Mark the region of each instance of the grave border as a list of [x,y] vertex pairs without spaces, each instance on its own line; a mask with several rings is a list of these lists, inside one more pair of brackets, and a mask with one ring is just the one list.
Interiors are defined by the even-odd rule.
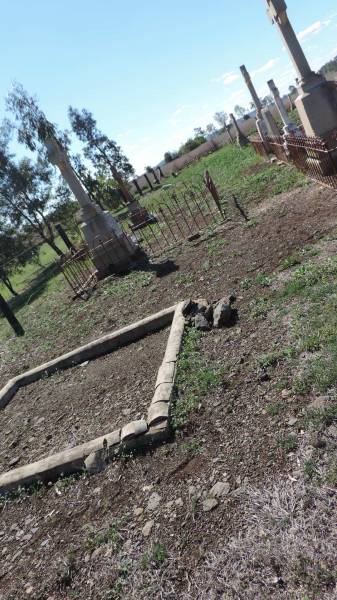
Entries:
[[176,373],[176,365],[184,333],[185,321],[182,311],[185,301],[163,310],[148,317],[78,348],[53,360],[43,364],[10,380],[0,392],[0,408],[4,408],[20,388],[60,369],[70,368],[87,360],[94,359],[142,338],[171,324],[170,331],[162,364],[159,368],[153,397],[147,413],[147,418],[129,422],[121,428],[85,443],[11,470],[0,475],[0,494],[5,494],[21,486],[26,486],[38,482],[49,482],[59,477],[76,473],[86,468],[86,460],[90,458],[105,463],[124,452],[149,446],[167,440],[171,434],[170,416]]

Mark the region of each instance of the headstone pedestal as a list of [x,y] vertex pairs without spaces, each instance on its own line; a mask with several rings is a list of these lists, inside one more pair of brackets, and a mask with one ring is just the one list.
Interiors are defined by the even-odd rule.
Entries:
[[108,273],[125,271],[140,252],[139,246],[128,237],[110,213],[93,204],[91,200],[74,171],[67,155],[55,138],[48,138],[45,142],[49,161],[57,166],[81,207],[81,228],[99,276],[102,277]]

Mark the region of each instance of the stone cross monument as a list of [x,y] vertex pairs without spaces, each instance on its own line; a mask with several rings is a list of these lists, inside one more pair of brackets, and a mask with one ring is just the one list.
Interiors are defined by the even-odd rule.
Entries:
[[279,131],[276,123],[269,109],[267,108],[263,109],[260,99],[251,80],[250,76],[244,64],[240,68],[246,84],[251,95],[256,108],[257,116],[256,123],[257,129],[263,142],[266,136],[279,136]]
[[84,237],[90,250],[93,261],[98,271],[99,276],[103,276],[110,272],[118,272],[126,270],[139,252],[139,246],[127,237],[117,222],[110,213],[103,211],[93,203],[79,180],[72,167],[67,154],[53,136],[45,140],[48,158],[52,164],[56,165],[79,203],[81,208],[82,229]]
[[277,87],[275,84],[273,78],[267,82],[270,90],[274,98],[275,104],[277,108],[281,118],[284,126],[283,129],[283,135],[298,135],[298,129],[296,125],[290,120],[288,113],[285,107]]
[[312,71],[290,22],[287,15],[287,6],[285,0],[266,0],[267,4],[267,12],[272,22],[277,25],[286,49],[290,56],[298,76],[298,89],[299,95],[295,101],[305,132],[307,136],[321,136],[323,137],[333,130],[337,128],[337,93],[335,87],[326,81],[324,77]]
[[232,121],[234,128],[236,132],[236,138],[237,144],[241,147],[247,146],[250,143],[248,138],[244,135],[240,128],[234,115],[235,114],[230,113],[230,117]]

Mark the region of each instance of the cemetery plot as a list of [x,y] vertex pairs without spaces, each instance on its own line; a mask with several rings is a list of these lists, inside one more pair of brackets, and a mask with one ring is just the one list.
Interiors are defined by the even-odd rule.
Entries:
[[20,389],[15,396],[4,409],[0,411],[0,429],[2,433],[0,441],[0,473],[35,461],[67,448],[75,446],[110,432],[134,419],[138,419],[145,415],[152,397],[158,369],[164,355],[168,334],[167,328],[109,354],[78,366],[58,373]]

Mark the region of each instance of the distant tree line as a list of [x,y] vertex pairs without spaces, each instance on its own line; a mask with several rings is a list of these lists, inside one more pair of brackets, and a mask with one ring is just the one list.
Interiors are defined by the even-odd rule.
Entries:
[[325,75],[332,72],[336,73],[337,71],[337,57],[336,55],[333,59],[323,65],[319,71],[321,74]]
[[[214,123],[208,123],[204,129],[199,127],[194,129],[194,136],[189,138],[177,151],[167,151],[164,155],[164,161],[168,163],[194,149],[208,140],[211,139],[214,134],[219,134],[226,130],[229,123],[229,117],[227,113],[223,111],[219,111],[214,114],[213,118],[218,127],[215,126]],[[255,110],[255,106],[253,102],[251,102],[248,108],[238,105],[234,107],[233,111],[238,119],[248,119],[252,110]],[[267,106],[273,102],[272,95],[268,95],[260,99],[263,107]]]

